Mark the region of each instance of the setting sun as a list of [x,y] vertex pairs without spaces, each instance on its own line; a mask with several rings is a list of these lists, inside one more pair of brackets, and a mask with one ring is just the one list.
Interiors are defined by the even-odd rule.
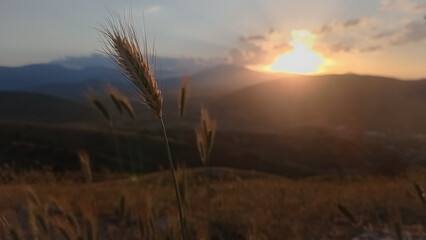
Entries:
[[278,72],[284,72],[306,74],[318,73],[320,71],[320,67],[324,65],[325,61],[324,57],[319,53],[312,50],[316,37],[314,34],[307,30],[293,30],[291,33],[293,40],[288,44],[293,47],[293,50],[285,53],[276,58],[274,62],[267,68],[271,71]]

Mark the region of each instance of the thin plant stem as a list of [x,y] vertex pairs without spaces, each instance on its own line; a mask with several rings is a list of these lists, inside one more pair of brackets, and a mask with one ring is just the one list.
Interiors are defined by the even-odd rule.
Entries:
[[177,179],[173,161],[172,158],[168,139],[166,130],[162,116],[160,116],[159,119],[161,123],[164,137],[166,146],[167,154],[169,162],[171,173],[172,174],[175,187],[175,191],[176,195],[179,214],[181,229],[183,240],[187,240],[186,231],[183,214],[182,205],[182,201],[180,192]]
[[111,132],[113,136],[114,143],[117,156],[116,155],[119,165],[120,171],[123,171],[123,169],[121,155],[118,144],[117,136],[116,135],[114,125],[112,120],[109,121],[109,127],[110,125]]

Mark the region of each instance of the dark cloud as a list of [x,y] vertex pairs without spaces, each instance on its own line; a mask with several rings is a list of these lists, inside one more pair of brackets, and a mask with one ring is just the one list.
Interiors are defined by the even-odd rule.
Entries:
[[377,51],[383,49],[383,46],[377,45],[373,45],[371,46],[367,46],[360,49],[360,52],[368,52]]
[[343,26],[346,27],[358,26],[361,22],[361,19],[357,18],[359,19],[354,19],[348,20],[344,22],[343,21]]
[[389,30],[387,31],[383,31],[373,35],[372,36],[371,38],[376,40],[381,39],[388,38],[394,35],[397,31],[393,30]]
[[329,45],[328,50],[334,53],[345,52],[351,52],[354,48],[355,47],[354,45],[341,42],[340,43],[336,43],[332,44]]
[[346,30],[350,28],[354,28],[369,25],[372,21],[372,19],[362,18],[357,18],[355,19],[351,19],[344,21],[334,21],[328,24],[323,25],[319,30],[314,31],[314,33],[319,34],[323,34],[341,32]]
[[420,22],[413,22],[415,21],[407,23],[400,31],[395,31],[395,32],[392,37],[391,43],[394,45],[398,45],[407,43],[421,41],[426,39],[426,24],[424,21]]
[[261,41],[266,40],[265,36],[259,35],[251,35],[253,36],[242,37],[244,36],[240,37],[240,41],[243,42]]

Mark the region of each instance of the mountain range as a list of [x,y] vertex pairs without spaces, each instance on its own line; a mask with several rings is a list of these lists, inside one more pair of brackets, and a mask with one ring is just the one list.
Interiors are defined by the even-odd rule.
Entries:
[[[390,78],[352,74],[334,75],[317,75],[307,76],[270,74],[252,71],[241,67],[229,65],[221,65],[189,76],[190,98],[188,108],[189,121],[197,121],[200,106],[207,106],[218,119],[220,127],[224,129],[240,129],[246,131],[283,131],[288,128],[307,127],[327,127],[365,131],[389,131],[426,133],[426,80],[406,81]],[[32,107],[42,104],[46,106],[48,101],[40,100],[45,96],[55,105],[62,104],[66,101],[52,101],[52,98],[63,99],[83,106],[89,104],[84,94],[90,90],[102,96],[105,84],[112,84],[127,94],[132,89],[127,80],[116,70],[106,67],[91,67],[79,69],[70,69],[56,64],[41,64],[14,68],[0,67],[0,93],[10,104],[3,102],[0,108],[3,119],[11,109],[10,105],[29,100]],[[171,122],[177,122],[177,98],[180,85],[180,77],[159,80],[159,85],[163,92],[165,100],[165,111]],[[141,105],[136,111],[142,116],[149,114]],[[136,104],[137,99],[130,95],[130,99]],[[26,116],[32,111],[21,113]],[[30,94],[36,94],[31,101]],[[10,92],[22,92],[14,95]],[[52,107],[52,111],[60,108]],[[70,108],[65,104],[63,108]]]

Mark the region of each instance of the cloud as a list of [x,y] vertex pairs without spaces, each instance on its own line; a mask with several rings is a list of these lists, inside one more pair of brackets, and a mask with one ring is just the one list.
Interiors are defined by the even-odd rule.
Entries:
[[398,45],[412,42],[416,42],[424,40],[426,40],[426,23],[424,22],[412,21],[405,24],[405,26],[401,29],[403,30],[395,31],[391,36],[391,44],[394,45]]
[[319,36],[317,47],[315,49],[320,52],[327,54],[330,54],[342,52],[363,52],[379,50],[381,47],[375,42],[370,40],[369,37],[376,29],[378,24],[378,20],[374,18],[368,18],[362,17],[340,21],[333,21],[322,26],[319,29],[312,31]]
[[145,10],[146,13],[152,13],[157,12],[161,10],[161,6],[159,5],[155,5],[150,7]]
[[243,36],[240,37],[240,41],[245,42],[261,41],[262,41],[266,40],[265,36],[259,35],[252,35],[250,36],[245,37]]
[[270,64],[276,57],[278,53],[284,53],[292,48],[283,40],[283,34],[279,31],[272,28],[264,34],[257,34],[239,37],[239,45],[229,51],[229,57],[228,62],[232,64],[241,65],[247,65]]
[[426,11],[426,3],[417,3],[410,0],[394,0],[396,1],[390,0],[381,0],[380,5],[380,10],[384,11],[388,11],[397,10],[410,13],[415,13],[419,12]]
[[412,42],[418,42],[426,39],[426,24],[423,19],[419,20],[419,19],[408,21],[387,23],[384,20],[360,18],[346,21],[338,22],[335,21],[331,23],[323,25],[320,29],[316,31],[320,35],[318,51],[330,54],[342,52],[358,52],[358,53],[382,50],[389,47],[406,44]]
[[398,26],[391,30],[387,30],[383,31],[371,36],[371,39],[379,41],[384,45],[400,45],[413,42],[417,42],[421,41],[426,40],[426,23],[422,21],[409,21],[399,26]]

